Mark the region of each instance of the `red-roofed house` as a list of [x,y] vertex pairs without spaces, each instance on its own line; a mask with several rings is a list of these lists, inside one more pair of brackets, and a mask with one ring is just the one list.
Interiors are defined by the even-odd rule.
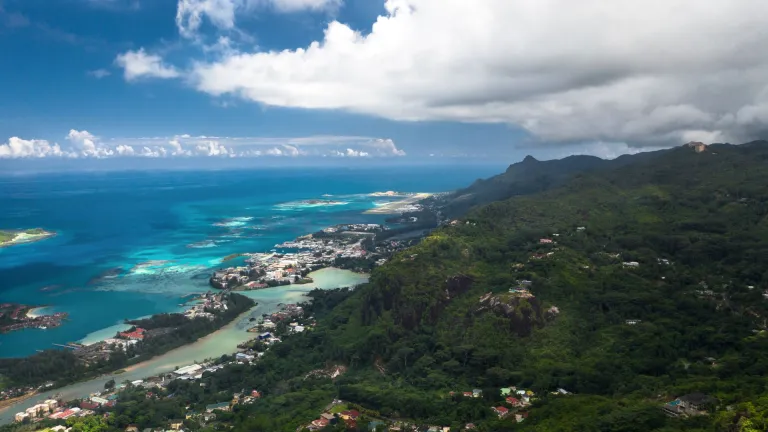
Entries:
[[502,418],[506,416],[509,412],[509,410],[505,407],[500,406],[492,408],[497,414],[499,418]]
[[79,406],[81,409],[96,410],[100,405],[94,402],[82,401]]
[[323,428],[329,424],[329,422],[327,419],[323,418],[318,418],[320,419],[317,419],[312,422],[312,425],[319,428]]
[[342,411],[340,414],[341,418],[345,420],[349,419],[356,420],[360,415],[360,413],[356,410],[345,410],[347,411]]
[[506,400],[507,403],[513,406],[521,406],[521,401],[514,397],[507,397]]
[[127,339],[138,340],[143,340],[145,331],[143,328],[137,328],[132,332],[125,332],[119,333],[120,336]]

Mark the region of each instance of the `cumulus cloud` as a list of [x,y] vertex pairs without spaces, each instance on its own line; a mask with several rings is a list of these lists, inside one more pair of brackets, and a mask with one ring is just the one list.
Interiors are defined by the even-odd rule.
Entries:
[[198,155],[209,156],[229,156],[232,152],[223,145],[216,141],[210,140],[197,145],[195,149]]
[[285,144],[279,147],[274,147],[270,148],[263,152],[263,154],[273,156],[284,156],[295,157],[300,155],[307,154],[300,150],[295,146]]
[[100,144],[97,137],[85,130],[79,131],[72,129],[65,138],[72,143],[82,156],[100,158],[112,156],[115,152],[110,148]]
[[404,121],[432,120],[512,124],[528,131],[540,141],[568,143],[589,142],[620,142],[635,146],[669,145],[697,136],[720,140],[741,141],[757,137],[768,130],[768,57],[757,55],[768,42],[768,26],[764,26],[765,2],[760,0],[705,2],[697,0],[650,0],[640,3],[634,0],[554,0],[542,2],[516,0],[386,0],[384,13],[365,34],[335,20],[327,25],[323,39],[293,50],[230,53],[195,65],[189,76],[198,90],[217,96],[230,95],[268,105],[312,109],[338,109]]
[[63,152],[58,144],[51,144],[45,140],[27,140],[16,137],[11,137],[8,142],[4,144],[0,144],[0,159],[5,158],[30,158],[57,157],[66,156],[67,154]]
[[160,56],[152,54],[147,54],[143,47],[136,51],[128,51],[117,56],[115,60],[115,64],[124,69],[124,78],[128,81],[133,81],[142,78],[161,78],[165,79],[178,77],[180,74],[174,67],[166,65]]

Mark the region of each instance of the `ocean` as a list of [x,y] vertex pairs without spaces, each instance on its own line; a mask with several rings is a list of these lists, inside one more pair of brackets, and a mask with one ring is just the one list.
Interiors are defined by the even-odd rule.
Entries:
[[[432,166],[424,167],[302,168],[214,171],[143,171],[69,173],[30,175],[0,175],[0,229],[42,228],[56,232],[58,236],[38,242],[0,249],[0,301],[46,306],[42,313],[67,312],[70,319],[58,328],[24,330],[0,335],[0,357],[24,356],[70,342],[91,342],[110,336],[124,327],[123,320],[179,310],[188,296],[208,290],[207,279],[212,268],[220,267],[222,258],[235,253],[268,251],[278,243],[339,223],[380,223],[386,216],[362,212],[387,202],[387,198],[369,195],[379,191],[439,192],[452,190],[501,171],[500,166]],[[333,200],[333,205],[309,204],[304,200]]]

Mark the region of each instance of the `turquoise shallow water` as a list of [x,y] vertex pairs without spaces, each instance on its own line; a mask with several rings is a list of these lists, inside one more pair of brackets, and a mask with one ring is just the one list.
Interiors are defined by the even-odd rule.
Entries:
[[[179,310],[186,296],[206,290],[209,270],[219,264],[222,257],[234,253],[267,251],[277,243],[338,223],[383,221],[382,215],[366,215],[361,212],[385,202],[386,198],[368,196],[371,192],[391,190],[436,192],[454,189],[498,171],[498,167],[474,167],[368,168],[364,170],[319,168],[298,168],[250,171],[82,173],[29,176],[0,176],[0,229],[40,227],[58,232],[58,236],[41,242],[0,249],[0,300],[48,306],[46,312],[67,311],[71,319],[59,328],[43,330],[33,329],[0,335],[0,357],[23,356],[70,341],[91,342],[120,330],[123,319]],[[300,200],[325,199],[341,202],[331,206],[303,205]],[[274,294],[283,299],[289,291]]]

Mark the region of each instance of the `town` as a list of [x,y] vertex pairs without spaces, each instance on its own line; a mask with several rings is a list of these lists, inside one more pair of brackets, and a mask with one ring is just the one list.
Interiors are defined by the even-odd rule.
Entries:
[[225,268],[215,271],[210,279],[211,286],[218,289],[227,289],[236,291],[251,290],[294,284],[302,284],[314,282],[307,274],[325,267],[333,266],[345,268],[364,270],[348,263],[359,264],[360,259],[374,265],[382,265],[391,254],[408,246],[410,243],[403,241],[383,241],[376,244],[376,236],[388,230],[385,226],[377,224],[341,224],[276,245],[271,253],[246,253],[245,265]]
[[5,333],[30,328],[38,328],[43,330],[60,326],[69,315],[65,312],[58,312],[51,314],[47,314],[35,315],[33,310],[40,307],[13,303],[4,303],[0,305],[0,333]]

